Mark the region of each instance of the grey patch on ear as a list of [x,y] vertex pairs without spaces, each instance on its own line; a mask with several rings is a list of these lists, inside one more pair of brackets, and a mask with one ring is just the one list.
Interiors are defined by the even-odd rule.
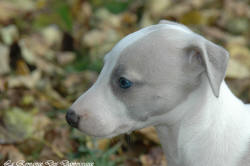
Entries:
[[191,46],[187,49],[192,50],[192,48],[196,52],[198,51],[199,56],[201,56],[203,65],[205,66],[206,73],[211,87],[213,92],[216,97],[219,97],[220,88],[221,84],[225,77],[228,62],[229,58],[229,53],[223,48],[199,36],[200,37],[191,40]]

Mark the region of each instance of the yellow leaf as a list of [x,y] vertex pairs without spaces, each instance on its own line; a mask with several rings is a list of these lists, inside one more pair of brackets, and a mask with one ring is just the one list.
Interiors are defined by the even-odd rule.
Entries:
[[100,139],[100,141],[99,139],[97,143],[98,145],[98,149],[102,150],[106,150],[110,142],[110,139]]
[[29,69],[26,63],[22,60],[18,60],[17,63],[17,73],[21,75],[29,75],[30,73]]
[[139,129],[139,133],[143,134],[145,136],[152,141],[156,143],[159,143],[159,139],[157,135],[156,131],[154,127],[147,127],[149,128],[144,128],[140,130]]
[[201,24],[203,23],[202,18],[203,20],[203,17],[201,13],[202,12],[200,12],[196,10],[191,10],[193,11],[188,12],[181,17],[179,21],[184,24],[187,25],[197,24]]

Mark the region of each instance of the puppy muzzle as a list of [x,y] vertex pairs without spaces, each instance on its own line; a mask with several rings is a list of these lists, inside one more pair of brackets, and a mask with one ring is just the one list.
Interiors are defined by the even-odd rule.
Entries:
[[78,128],[79,123],[80,119],[80,116],[77,115],[74,110],[70,109],[66,114],[66,120],[70,126],[75,127],[73,128]]

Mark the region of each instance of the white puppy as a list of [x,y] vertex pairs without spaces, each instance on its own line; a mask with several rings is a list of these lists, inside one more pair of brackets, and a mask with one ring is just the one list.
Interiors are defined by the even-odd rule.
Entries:
[[111,137],[152,125],[156,128],[168,162],[168,166],[250,166],[250,108],[234,96],[224,81],[227,64],[229,56],[227,51],[192,31],[183,25],[168,21],[163,21],[158,24],[144,28],[125,37],[105,56],[105,64],[95,84],[72,105],[66,116],[68,123],[85,133],[97,137]]

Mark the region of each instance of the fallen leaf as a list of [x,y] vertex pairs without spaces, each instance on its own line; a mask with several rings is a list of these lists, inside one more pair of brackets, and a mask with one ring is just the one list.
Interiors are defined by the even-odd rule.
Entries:
[[234,34],[238,34],[238,35],[240,34],[248,31],[250,26],[249,22],[249,18],[230,18],[227,22],[226,26],[227,30]]
[[2,39],[4,43],[4,44],[9,45],[13,44],[14,42],[18,40],[19,36],[19,33],[17,27],[14,25],[9,25],[1,29],[0,30],[0,34]]
[[70,102],[65,99],[67,98],[62,97],[56,90],[52,88],[50,84],[46,84],[43,90],[41,91],[37,91],[37,95],[41,98],[45,100],[53,106],[58,109],[62,109],[67,108],[69,107],[71,103]]
[[[13,145],[0,145],[0,154],[3,156],[1,157],[7,160],[11,160],[11,162],[16,162],[21,160],[25,160],[25,158],[23,154]],[[0,160],[1,162],[1,158]]]
[[[23,111],[22,109],[18,108],[12,108],[10,109],[5,111],[3,118],[4,125],[8,134],[8,136],[6,136],[11,138],[9,139],[17,142],[19,142],[31,136],[35,129],[34,130],[33,121],[33,116],[31,113]],[[1,140],[2,144],[4,142],[8,142],[9,140]],[[6,137],[5,135],[4,137]]]
[[230,46],[230,43],[227,47],[228,50],[231,56],[231,58],[235,60],[249,68],[250,71],[250,51],[247,47],[240,45],[235,45],[237,44],[232,45],[232,43]]
[[239,79],[245,78],[250,76],[250,73],[248,68],[240,63],[240,62],[234,59],[230,59],[228,65],[227,71],[226,73],[226,77],[230,78]]
[[17,66],[16,70],[19,75],[29,75],[30,73],[29,68],[26,63],[22,60],[18,60],[17,62]]
[[167,166],[167,164],[166,159],[162,150],[160,147],[153,147],[148,154],[144,155],[141,155],[140,157],[140,161],[141,161],[143,166]]
[[15,3],[11,2],[13,1],[5,0],[1,0],[0,3],[0,23],[5,23],[9,21],[13,18],[15,18],[26,13],[30,12],[35,9],[35,7],[34,3],[30,0],[24,0],[26,1],[19,0],[15,0]]
[[41,77],[41,72],[37,70],[36,70],[32,72],[31,73],[30,75],[20,76],[9,76],[8,79],[7,78],[9,88],[20,87],[22,87],[23,86],[31,89],[35,87],[39,81]]
[[160,143],[159,140],[158,136],[154,127],[146,127],[148,128],[144,128],[138,131],[140,133],[146,137],[150,140],[158,144]]
[[206,37],[207,35],[208,37],[213,39],[214,40],[226,41],[229,40],[230,36],[229,34],[222,30],[218,28],[214,27],[210,27],[204,26],[203,28],[202,26],[202,31]]
[[166,11],[169,6],[170,8],[172,1],[170,0],[148,0],[145,5],[147,9],[147,10],[152,17],[157,18],[161,17],[162,13],[164,13],[164,11]]
[[98,147],[98,149],[103,150],[103,151],[107,149],[109,145],[111,140],[109,139],[104,139],[106,138],[102,139],[101,139],[97,141]]
[[144,12],[142,18],[140,22],[140,27],[142,28],[153,24],[153,19],[151,17],[149,12]]
[[111,28],[119,28],[121,25],[122,18],[120,14],[113,14],[110,12],[105,8],[99,8],[95,13],[95,15],[94,13],[95,17],[101,22],[99,24],[102,29],[106,29],[106,28],[110,29]]
[[106,33],[104,33],[104,31],[99,30],[95,29],[88,32],[88,33],[83,36],[83,42],[86,46],[91,47],[97,46],[102,44],[107,37]]
[[58,64],[63,65],[69,64],[69,63],[73,62],[76,58],[76,57],[75,53],[71,52],[58,52],[56,55],[56,56],[58,63]]
[[50,47],[55,49],[59,49],[61,45],[62,39],[63,34],[62,33],[59,28],[55,25],[51,25],[43,29],[42,30],[41,32],[42,36],[48,45]]
[[196,10],[193,10],[189,12],[184,14],[179,20],[182,24],[189,25],[204,24],[204,18],[201,12]]
[[0,44],[0,75],[3,74],[9,73],[10,72],[9,59],[9,50],[7,46]]

